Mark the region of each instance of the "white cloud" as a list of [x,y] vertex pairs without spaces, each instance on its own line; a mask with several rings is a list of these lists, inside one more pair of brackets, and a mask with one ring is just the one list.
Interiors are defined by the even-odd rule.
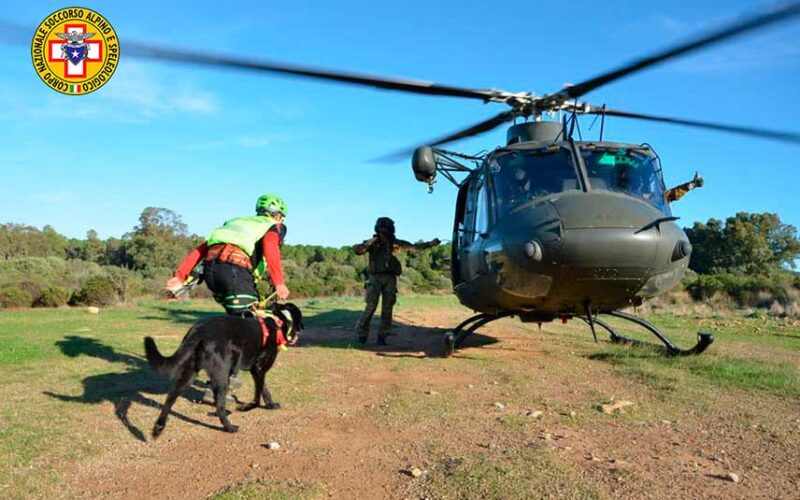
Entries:
[[23,118],[43,119],[52,121],[65,120],[101,119],[117,123],[139,123],[165,116],[181,114],[194,115],[214,115],[220,108],[219,99],[215,94],[198,88],[188,80],[170,82],[154,68],[134,62],[127,62],[120,67],[108,83],[91,96],[65,96],[49,90],[44,99],[22,91],[0,96],[0,120],[18,121]]
[[148,118],[174,113],[202,114],[209,115],[216,113],[219,107],[218,98],[214,94],[197,88],[189,82],[184,81],[168,83],[158,76],[157,70],[153,67],[134,62],[126,62],[125,66],[118,69],[114,76],[102,90],[101,98],[115,104],[133,107],[122,111],[133,112],[133,115]]
[[[769,31],[762,30],[753,34],[745,34],[690,54],[667,65],[668,69],[680,72],[698,74],[718,74],[739,73],[756,70],[775,69],[798,64],[799,45],[784,37],[768,36],[758,36]],[[651,16],[648,26],[655,28],[666,36],[660,37],[669,40],[660,47],[662,49],[672,45],[693,40],[734,22],[738,17],[722,16],[700,21],[687,21],[664,15]]]
[[203,151],[220,148],[261,148],[266,147],[277,142],[285,142],[294,140],[294,137],[286,134],[272,133],[263,133],[259,134],[248,134],[211,141],[182,145],[181,148],[187,151]]
[[35,199],[42,202],[55,204],[75,201],[78,198],[74,192],[67,190],[59,190],[57,191],[50,191],[39,193],[34,196]]

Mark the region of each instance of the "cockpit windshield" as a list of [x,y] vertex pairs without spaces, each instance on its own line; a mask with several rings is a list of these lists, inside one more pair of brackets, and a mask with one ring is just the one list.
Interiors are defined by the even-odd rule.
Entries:
[[565,191],[580,189],[577,176],[570,154],[564,149],[553,149],[555,150],[512,151],[498,155],[490,162],[490,168],[493,174],[495,188],[500,209],[505,212],[529,200]]
[[637,197],[646,201],[665,213],[669,212],[664,193],[664,186],[660,164],[657,157],[650,151],[644,149],[620,148],[581,148],[581,152],[588,175],[588,182],[592,190],[606,190],[623,193]]

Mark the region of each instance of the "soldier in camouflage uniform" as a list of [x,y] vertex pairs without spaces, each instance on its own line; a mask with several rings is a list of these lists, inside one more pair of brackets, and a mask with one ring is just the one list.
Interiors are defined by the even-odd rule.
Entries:
[[368,281],[366,285],[366,307],[356,326],[359,342],[364,343],[368,340],[370,322],[377,308],[378,302],[382,296],[382,305],[378,341],[379,345],[386,345],[386,340],[391,328],[393,306],[396,302],[397,288],[397,278],[402,272],[400,261],[394,255],[395,250],[406,250],[425,249],[438,245],[440,241],[435,239],[427,243],[413,244],[407,241],[395,238],[394,222],[389,217],[379,217],[375,225],[375,233],[373,237],[353,247],[354,252],[359,255],[369,252]]

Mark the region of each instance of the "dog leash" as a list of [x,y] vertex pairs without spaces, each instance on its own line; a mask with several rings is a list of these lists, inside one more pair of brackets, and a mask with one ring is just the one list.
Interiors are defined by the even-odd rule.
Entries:
[[272,302],[275,297],[277,296],[277,290],[270,295],[264,299],[258,302],[258,307],[261,309],[265,309],[268,303]]

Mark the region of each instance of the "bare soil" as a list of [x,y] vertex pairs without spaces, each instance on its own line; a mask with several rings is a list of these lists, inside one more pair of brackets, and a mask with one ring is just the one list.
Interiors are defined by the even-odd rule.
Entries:
[[[313,327],[304,332],[300,345],[284,352],[267,380],[282,409],[232,413],[231,420],[242,427],[236,435],[222,432],[211,407],[180,399],[162,437],[155,441],[148,436],[160,405],[132,404],[127,410],[128,427],[122,425],[111,402],[99,404],[85,425],[104,430],[103,452],[80,464],[64,464],[66,484],[56,493],[64,497],[141,498],[204,498],[226,489],[260,480],[312,484],[321,495],[339,498],[422,498],[495,496],[536,497],[582,496],[648,498],[800,498],[800,403],[765,392],[707,386],[667,391],[627,376],[612,365],[589,355],[598,350],[587,331],[583,337],[560,325],[524,325],[511,318],[488,325],[451,358],[441,359],[443,330],[468,316],[468,311],[400,308],[389,347],[354,346],[352,332],[342,327]],[[612,400],[629,400],[635,404],[614,415],[603,415],[596,406]],[[491,485],[492,481],[458,484],[459,478],[494,476],[507,483]],[[525,460],[532,453],[543,458],[528,470]],[[237,395],[244,401],[252,390],[249,381]],[[145,398],[161,404],[164,394],[145,394]],[[557,478],[552,482],[534,479],[539,474]],[[281,449],[269,450],[266,443],[278,442]],[[415,467],[423,474],[416,479],[411,472]]]

